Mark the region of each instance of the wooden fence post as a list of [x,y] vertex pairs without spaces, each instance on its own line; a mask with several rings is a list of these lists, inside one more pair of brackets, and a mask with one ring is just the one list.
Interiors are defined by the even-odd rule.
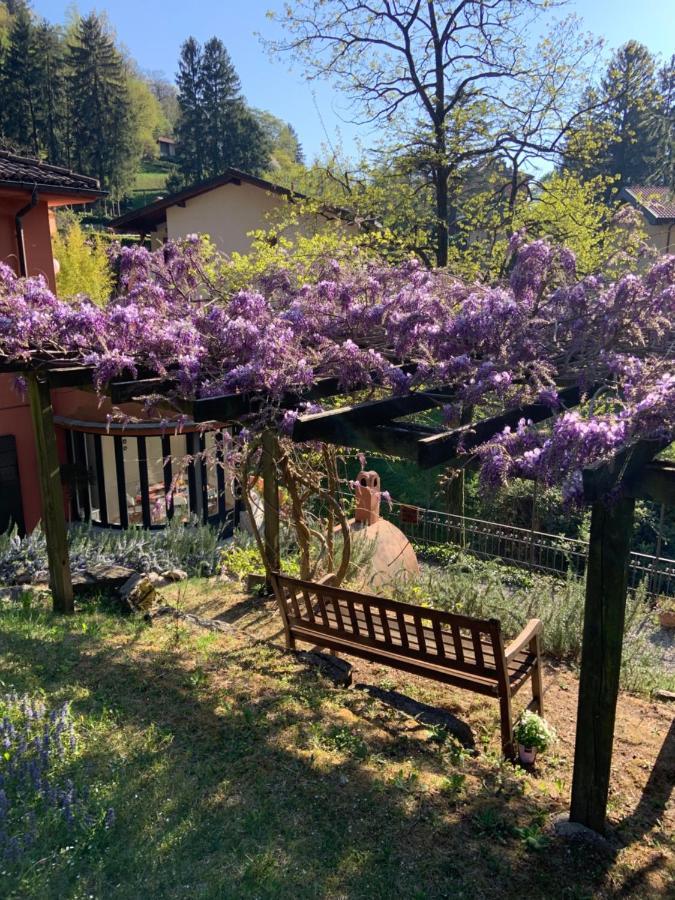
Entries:
[[634,499],[620,498],[615,500],[598,501],[593,504],[587,568],[585,609],[570,820],[584,825],[600,833],[604,831],[609,784],[624,629],[629,555],[633,525]]
[[[447,510],[449,514],[460,516],[458,545],[463,548],[466,546],[466,533],[464,520],[465,514],[465,471],[463,467],[454,472],[454,476],[448,485],[447,498]],[[474,405],[463,405],[459,419],[459,427],[468,425],[472,422],[474,411]]]
[[67,532],[64,505],[64,496],[61,482],[59,461],[49,383],[30,373],[28,377],[28,389],[32,421],[35,437],[42,506],[42,524],[45,534],[54,612],[72,613],[74,609],[73,592],[67,541]]
[[[280,567],[279,516],[279,489],[277,465],[277,439],[275,433],[268,429],[262,434],[262,462],[264,523],[264,542],[266,559],[269,567],[267,574],[269,577],[269,570],[279,571]],[[271,592],[271,583],[268,587]]]

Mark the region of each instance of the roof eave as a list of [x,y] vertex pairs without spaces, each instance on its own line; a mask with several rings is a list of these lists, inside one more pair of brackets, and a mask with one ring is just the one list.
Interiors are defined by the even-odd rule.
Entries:
[[[155,221],[155,213],[165,212],[170,207],[197,197],[228,184],[245,182],[268,192],[287,197],[290,201],[309,199],[306,195],[230,167],[223,174],[204,181],[136,210],[131,211],[109,222],[111,229],[118,231],[122,229],[143,232],[148,230],[148,225]],[[354,214],[342,208],[326,206],[322,209],[339,218],[348,221],[353,220]],[[166,220],[165,215],[156,219],[157,223]]]
[[620,198],[629,202],[640,211],[651,225],[669,225],[675,223],[675,216],[661,216],[656,214],[638,197],[634,194],[630,187],[623,187],[619,194]]
[[81,203],[92,202],[103,197],[107,196],[108,192],[92,188],[77,188],[44,184],[37,182],[32,182],[9,180],[0,180],[0,188],[30,192],[34,190],[43,195],[51,195],[56,197],[73,198],[78,198]]

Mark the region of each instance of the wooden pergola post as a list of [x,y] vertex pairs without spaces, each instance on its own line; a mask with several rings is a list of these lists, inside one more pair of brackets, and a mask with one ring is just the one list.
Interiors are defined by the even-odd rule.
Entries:
[[32,421],[35,437],[42,506],[42,524],[45,534],[54,612],[69,613],[74,612],[73,592],[67,541],[67,531],[64,506],[64,497],[60,474],[60,467],[49,385],[48,381],[40,379],[35,373],[28,376],[28,390]]
[[[274,432],[268,429],[262,434],[262,456],[261,465],[263,481],[264,533],[265,554],[268,567],[267,575],[269,580],[269,571],[280,571],[280,545],[279,532],[280,526],[279,503],[279,486],[277,466],[277,438]],[[271,593],[271,583],[266,585]]]
[[609,785],[624,630],[630,543],[633,526],[634,499],[622,497],[615,500],[597,501],[593,504],[587,568],[585,609],[570,820],[600,833],[604,832]]

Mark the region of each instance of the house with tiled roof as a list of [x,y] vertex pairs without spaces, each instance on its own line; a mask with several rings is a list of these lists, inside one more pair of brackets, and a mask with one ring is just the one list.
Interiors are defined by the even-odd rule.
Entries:
[[[97,180],[36,159],[28,158],[0,149],[0,262],[7,264],[19,275],[43,275],[51,288],[55,289],[55,270],[52,252],[52,234],[54,230],[54,211],[58,206],[88,204],[104,195]],[[41,516],[41,504],[37,474],[37,451],[27,399],[14,389],[13,376],[0,373],[0,533],[13,524],[22,532],[33,528]],[[65,458],[65,438],[59,435],[59,447]]]
[[54,209],[61,206],[91,203],[104,195],[96,179],[35,159],[25,157],[0,149],[0,261],[7,263],[20,275],[43,275],[53,290],[55,283],[51,239],[54,228]]
[[660,252],[669,253],[675,253],[675,193],[671,188],[664,186],[630,186],[623,189],[621,193],[622,198],[630,203],[640,211],[644,217],[646,230],[650,241]]
[[[233,168],[228,168],[220,175],[187,187],[178,192],[158,199],[146,206],[128,212],[109,223],[111,228],[121,233],[137,233],[155,249],[168,239],[180,239],[192,233],[208,234],[217,249],[224,253],[248,253],[251,248],[253,232],[269,227],[269,217],[281,208],[284,203],[308,199],[303,194]],[[351,211],[341,208],[324,205],[315,212],[303,211],[299,217],[298,229],[305,233],[314,233],[327,220],[337,220],[344,223],[345,227],[368,227],[368,223],[358,220]]]

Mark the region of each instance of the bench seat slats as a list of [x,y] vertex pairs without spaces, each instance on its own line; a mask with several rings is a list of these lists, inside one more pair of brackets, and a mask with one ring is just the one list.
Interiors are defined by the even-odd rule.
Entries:
[[[437,666],[465,672],[473,676],[481,672],[489,682],[497,682],[497,669],[486,667],[479,669],[476,664],[465,657],[462,662],[448,656],[442,657],[426,651],[421,651],[415,646],[405,647],[401,644],[386,645],[381,639],[369,637],[361,631],[355,635],[351,632],[346,631],[340,636],[340,640],[350,640],[368,647],[415,659],[419,659]],[[312,638],[317,644],[321,644],[331,633],[318,624],[313,626],[303,620],[290,618],[289,622],[295,633],[302,631]],[[531,655],[524,652],[512,659],[508,667],[509,677],[519,678],[524,669],[526,678],[533,659]],[[433,632],[429,630],[429,636],[433,639]]]
[[[457,638],[453,638],[453,634],[441,628],[441,624],[432,619],[432,629],[422,627],[419,619],[411,621],[398,610],[396,620],[387,617],[386,631],[379,610],[370,610],[370,628],[367,623],[367,614],[361,609],[355,609],[353,603],[335,600],[335,609],[339,610],[344,630],[354,634],[365,633],[377,640],[389,643],[394,647],[409,647],[416,651],[420,649],[419,635],[421,628],[424,644],[424,653],[430,646],[438,656],[480,667],[496,668],[493,646],[481,641],[482,663],[476,657],[474,641],[467,638],[462,638],[457,630]],[[329,628],[341,630],[334,608],[328,607]],[[353,617],[356,621],[356,627],[352,621],[348,624],[344,621]],[[302,621],[302,617],[296,617],[298,621]],[[442,645],[442,651],[437,650]]]
[[[498,685],[496,680],[483,678],[472,673],[465,674],[460,671],[430,664],[422,660],[417,656],[405,656],[387,651],[369,643],[367,638],[362,638],[358,641],[324,634],[321,637],[321,645],[331,649],[340,650],[345,653],[372,661],[380,662],[411,673],[433,678],[442,682],[462,687],[467,687],[490,696],[497,696]],[[313,629],[299,626],[293,630],[297,639],[314,642],[317,636]]]

